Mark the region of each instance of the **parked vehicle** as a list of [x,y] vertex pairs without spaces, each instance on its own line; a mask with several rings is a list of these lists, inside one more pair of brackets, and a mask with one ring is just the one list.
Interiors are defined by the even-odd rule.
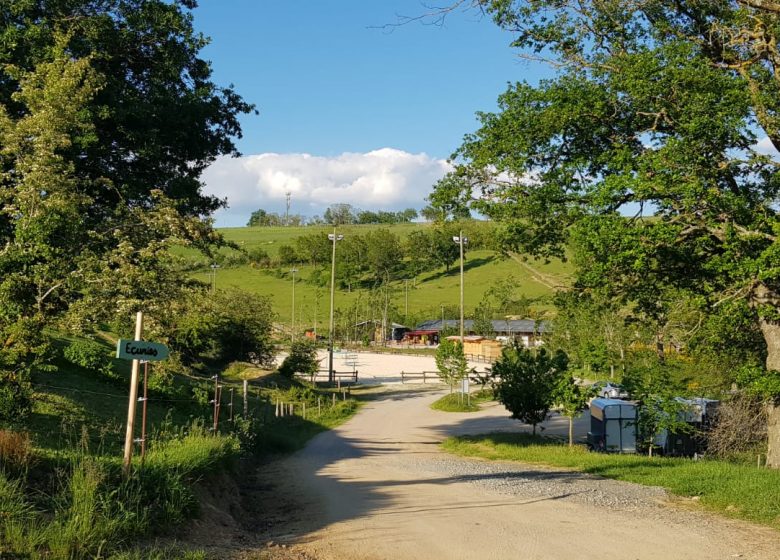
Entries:
[[597,398],[592,401],[590,406],[591,422],[591,428],[587,435],[588,448],[595,451],[621,453],[636,453],[637,433],[637,409],[635,404],[624,400],[614,399]]
[[609,399],[625,399],[629,398],[628,392],[619,384],[608,381],[600,381],[593,384],[597,397]]
[[707,444],[706,433],[711,428],[718,411],[719,401],[700,397],[687,399],[680,397],[675,398],[684,408],[679,414],[679,419],[691,426],[688,431],[669,432],[665,430],[657,435],[654,442],[665,456],[692,456],[706,452]]

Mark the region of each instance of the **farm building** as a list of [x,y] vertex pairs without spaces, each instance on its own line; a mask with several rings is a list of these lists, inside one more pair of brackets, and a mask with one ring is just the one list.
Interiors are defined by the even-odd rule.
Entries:
[[[493,332],[493,337],[505,340],[517,340],[527,347],[540,346],[544,333],[550,329],[548,323],[525,319],[492,320]],[[430,320],[420,324],[413,330],[407,332],[404,336],[403,341],[412,344],[437,344],[439,334],[443,328],[453,333],[459,331],[460,325],[459,320]],[[475,335],[473,328],[474,320],[464,320],[464,335]]]
[[[464,353],[468,359],[483,359],[491,362],[500,357],[503,345],[500,341],[476,335],[464,336],[463,345]],[[460,336],[448,336],[447,340],[460,341]]]

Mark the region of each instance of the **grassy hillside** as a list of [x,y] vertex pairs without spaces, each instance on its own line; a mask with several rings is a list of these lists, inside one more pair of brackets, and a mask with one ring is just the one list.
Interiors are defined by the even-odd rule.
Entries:
[[[550,307],[542,301],[553,292],[552,286],[568,284],[572,265],[558,261],[547,263],[533,260],[523,263],[518,258],[504,257],[492,251],[474,250],[467,253],[464,268],[464,297],[466,310],[470,310],[479,303],[487,289],[497,280],[512,277],[517,281],[517,292],[529,298],[542,300],[536,304],[543,309]],[[409,318],[441,318],[441,305],[450,307],[457,306],[459,301],[460,276],[457,263],[448,272],[443,268],[424,273],[413,279],[392,281],[389,296],[391,306],[395,306],[402,318],[406,314],[407,301]],[[216,273],[216,287],[235,287],[271,297],[274,310],[282,322],[289,323],[292,315],[292,278],[288,267],[265,269],[246,266],[219,268]],[[297,266],[295,293],[295,323],[308,327],[327,322],[329,310],[329,285],[318,286],[308,281],[313,270],[310,266]],[[293,244],[296,237],[317,232],[326,235],[330,228],[231,228],[220,230],[227,239],[249,249],[261,247],[273,257],[281,244]],[[429,224],[399,224],[391,226],[352,226],[338,229],[345,235],[364,232],[371,228],[388,227],[401,238],[418,228],[430,227]],[[335,307],[346,309],[359,299],[363,305],[367,302],[366,290],[336,290]],[[206,269],[192,274],[203,282],[211,282],[211,273]]]

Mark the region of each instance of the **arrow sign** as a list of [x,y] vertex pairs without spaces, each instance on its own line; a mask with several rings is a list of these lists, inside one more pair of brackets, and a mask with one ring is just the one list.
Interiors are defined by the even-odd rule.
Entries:
[[169,353],[168,348],[163,344],[145,341],[137,341],[120,339],[117,344],[117,352],[116,357],[120,359],[151,361],[160,361],[168,357]]

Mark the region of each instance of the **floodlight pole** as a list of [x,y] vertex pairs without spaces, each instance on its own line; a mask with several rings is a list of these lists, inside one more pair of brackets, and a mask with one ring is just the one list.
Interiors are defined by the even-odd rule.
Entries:
[[295,275],[298,270],[296,268],[292,268],[290,271],[292,275],[292,302],[291,325],[291,342],[295,342]]
[[463,251],[464,240],[462,230],[459,233],[460,264],[460,338],[462,347],[464,343],[464,249]]
[[332,385],[335,381],[335,373],[333,367],[333,345],[334,339],[333,335],[334,327],[334,305],[335,283],[335,268],[336,242],[343,239],[343,235],[336,235],[336,227],[334,227],[332,234],[328,234],[328,238],[332,241],[332,256],[331,279],[330,304],[329,332],[328,353],[328,362],[329,366],[328,373],[328,383]]
[[459,236],[453,237],[453,241],[459,244],[460,256],[460,340],[462,346],[464,343],[464,243],[468,243],[468,239],[463,237],[463,233],[460,229]]

